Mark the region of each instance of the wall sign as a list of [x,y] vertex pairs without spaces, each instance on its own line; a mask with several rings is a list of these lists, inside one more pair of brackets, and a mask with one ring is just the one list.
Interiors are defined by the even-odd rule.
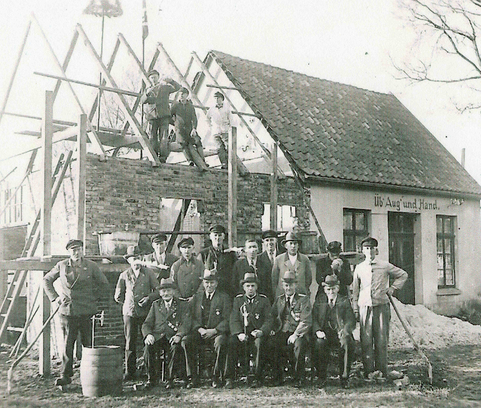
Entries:
[[410,199],[405,199],[404,196],[391,196],[375,194],[374,197],[374,205],[375,207],[391,209],[396,211],[411,210],[416,210],[420,211],[427,210],[440,210],[440,207],[437,202],[437,199],[418,198]]

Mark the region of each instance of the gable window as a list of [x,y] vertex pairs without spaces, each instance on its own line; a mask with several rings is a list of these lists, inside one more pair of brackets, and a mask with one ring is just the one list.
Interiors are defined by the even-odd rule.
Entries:
[[455,231],[456,217],[450,216],[439,215],[436,217],[437,233],[437,260],[438,282],[438,288],[444,288],[455,287],[456,282],[455,279]]
[[357,209],[345,209],[343,211],[343,251],[357,251],[358,248],[362,240],[369,235],[369,215],[370,211]]

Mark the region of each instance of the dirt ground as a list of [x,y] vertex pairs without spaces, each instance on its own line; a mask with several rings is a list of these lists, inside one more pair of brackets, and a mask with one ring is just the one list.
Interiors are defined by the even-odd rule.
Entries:
[[463,345],[428,352],[434,371],[434,382],[433,387],[427,383],[426,367],[414,350],[391,350],[389,356],[390,368],[401,372],[409,377],[410,384],[399,390],[393,383],[366,383],[361,379],[360,364],[355,363],[351,377],[349,389],[340,389],[338,379],[331,377],[324,391],[309,385],[300,390],[288,385],[280,387],[266,387],[252,389],[242,385],[233,390],[213,389],[206,384],[199,388],[190,390],[181,389],[167,390],[160,386],[151,390],[134,391],[131,383],[126,384],[122,395],[117,397],[90,398],[82,396],[78,368],[66,392],[61,391],[53,386],[54,376],[58,375],[59,365],[55,364],[52,378],[42,378],[37,375],[37,361],[30,359],[23,360],[15,371],[13,388],[11,394],[7,396],[7,371],[11,363],[7,359],[8,354],[5,350],[0,353],[0,407],[93,407],[97,408],[116,407],[210,407],[300,407],[325,405],[333,407],[481,407],[481,389],[479,385],[481,376],[481,348],[477,346],[467,346]]

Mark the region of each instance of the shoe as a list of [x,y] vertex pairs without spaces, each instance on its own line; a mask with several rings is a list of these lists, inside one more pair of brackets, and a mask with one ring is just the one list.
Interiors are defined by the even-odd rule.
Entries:
[[232,389],[234,388],[234,384],[232,380],[233,379],[226,379],[225,386],[226,389]]
[[258,379],[254,379],[250,385],[251,388],[258,388],[263,386],[263,381]]
[[172,389],[174,388],[174,384],[172,380],[171,380],[167,381],[167,382],[165,386],[165,389]]
[[215,388],[220,388],[221,386],[221,384],[219,380],[215,379],[212,382],[212,387]]
[[127,382],[128,381],[133,381],[134,379],[134,374],[130,373],[125,373],[123,377],[123,381]]
[[72,382],[70,377],[61,377],[57,379],[55,383],[56,386],[64,386],[70,384]]
[[145,384],[145,389],[150,389],[156,386],[157,384],[158,383],[154,380],[147,380],[147,382]]
[[345,389],[349,388],[349,379],[341,376],[340,379],[340,383],[341,387]]

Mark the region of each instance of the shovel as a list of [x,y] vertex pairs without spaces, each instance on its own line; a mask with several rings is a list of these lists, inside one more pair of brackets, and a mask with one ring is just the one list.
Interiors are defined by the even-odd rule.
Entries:
[[418,344],[415,340],[410,331],[404,319],[401,315],[390,294],[387,294],[390,302],[393,307],[395,312],[405,331],[413,343],[415,349],[419,354],[423,360],[427,363],[429,384],[430,382],[431,386],[433,382],[433,375],[432,366],[427,356],[421,349]]

